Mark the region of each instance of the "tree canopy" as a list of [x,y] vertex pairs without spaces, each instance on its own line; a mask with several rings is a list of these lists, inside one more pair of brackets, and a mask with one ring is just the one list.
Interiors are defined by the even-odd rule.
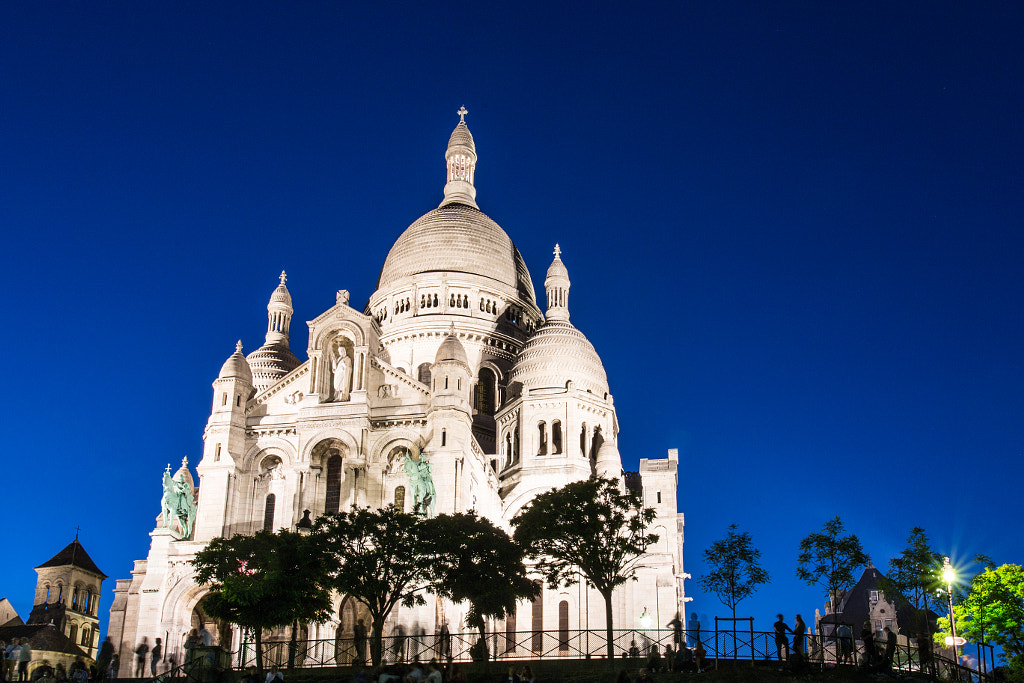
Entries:
[[907,547],[896,557],[890,560],[888,573],[880,583],[880,587],[893,602],[904,600],[913,607],[917,621],[914,627],[915,634],[929,634],[932,628],[929,622],[929,615],[935,596],[935,590],[941,587],[940,579],[943,565],[943,557],[931,547],[929,540],[922,527],[912,527],[907,540]]
[[[1012,563],[996,567],[988,566],[973,577],[965,598],[954,607],[957,634],[973,642],[986,642],[1000,646],[1003,651],[1003,657],[1014,665],[1020,665],[1024,659],[1024,567]],[[940,629],[949,631],[949,618],[943,617],[938,620]]]
[[285,529],[275,533],[262,530],[251,536],[237,534],[230,538],[215,538],[192,559],[197,584],[210,584],[210,592],[204,600],[204,608],[211,616],[255,631],[257,666],[262,671],[262,630],[290,624],[296,621],[319,622],[328,620],[331,610],[331,598],[327,570],[327,557],[320,546],[311,539]]
[[443,514],[422,522],[431,555],[432,572],[435,578],[430,590],[436,594],[456,602],[468,602],[467,623],[479,629],[483,637],[484,619],[489,618],[502,618],[515,612],[517,601],[533,599],[539,592],[537,585],[527,577],[523,549],[512,540],[505,531],[495,526],[488,520],[471,511],[449,515]]
[[600,592],[605,601],[608,657],[614,659],[613,622],[611,596],[615,588],[634,578],[642,556],[659,538],[647,530],[656,515],[654,508],[644,508],[639,496],[622,491],[620,481],[593,477],[586,480],[574,482],[538,495],[525,506],[512,520],[515,541],[525,549],[537,572],[544,576],[549,586],[572,585],[578,582],[577,570],[586,578],[586,582]]
[[759,565],[760,551],[754,547],[750,532],[738,532],[737,524],[731,524],[724,538],[713,542],[703,553],[706,562],[711,571],[700,578],[700,584],[703,590],[715,593],[723,604],[731,610],[733,620],[736,616],[736,607],[742,600],[754,593],[759,585],[770,582],[769,573]]
[[350,512],[322,515],[315,521],[312,537],[329,552],[329,584],[339,592],[350,596],[365,606],[372,620],[370,635],[371,657],[374,665],[380,665],[384,622],[397,604],[410,606],[426,604],[422,592],[432,584],[431,565],[420,516],[403,512],[390,505],[381,509],[354,509]]
[[833,610],[838,606],[838,594],[856,582],[854,571],[870,563],[870,557],[865,553],[857,536],[853,534],[842,536],[844,526],[840,518],[837,516],[824,524],[822,531],[812,533],[800,541],[796,576],[810,585],[818,584],[826,590],[829,599],[833,601]]

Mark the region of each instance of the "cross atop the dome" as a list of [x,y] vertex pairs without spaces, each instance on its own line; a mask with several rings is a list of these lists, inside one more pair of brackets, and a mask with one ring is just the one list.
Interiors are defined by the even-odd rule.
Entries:
[[467,113],[468,115],[468,112],[464,106],[461,106],[459,111],[457,113],[459,114],[460,118],[460,123],[464,123],[464,118]]
[[280,276],[280,282],[281,284],[285,284],[287,278],[286,273],[283,269]]
[[556,243],[554,250],[554,254],[556,258],[560,258],[561,250],[558,244]]

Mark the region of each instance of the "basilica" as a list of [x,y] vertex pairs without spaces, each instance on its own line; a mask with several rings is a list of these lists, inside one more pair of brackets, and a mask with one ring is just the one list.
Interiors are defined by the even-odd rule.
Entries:
[[[594,474],[619,479],[658,512],[653,526],[660,539],[641,565],[638,580],[615,590],[614,626],[622,629],[662,627],[684,609],[683,516],[677,509],[677,453],[673,448],[665,458],[640,458],[638,472],[624,472],[618,445],[619,425],[606,371],[595,348],[570,319],[570,275],[558,244],[544,278],[545,310],[541,310],[527,265],[506,231],[479,209],[474,182],[478,156],[463,110],[447,144],[443,201],[405,228],[384,259],[375,290],[362,311],[351,306],[347,290],[337,291],[336,304],[310,322],[304,361],[288,345],[293,307],[284,272],[269,298],[266,342],[246,356],[240,341],[213,382],[212,403],[196,483],[186,462],[173,474],[165,472],[165,507],[154,529],[148,558],[136,561],[130,578],[117,580],[108,633],[119,647],[124,676],[140,639],[162,637],[167,653],[180,661],[182,644],[189,630],[205,628],[215,642],[235,651],[240,645],[238,629],[214,623],[202,610],[205,587],[194,582],[189,562],[212,538],[294,527],[304,519],[352,508],[393,504],[410,512],[419,501],[427,515],[475,510],[502,527],[536,494]],[[595,590],[576,586],[551,589],[487,630],[504,634],[604,630],[603,600]],[[453,633],[465,630],[463,606],[428,597],[428,605],[394,610],[384,632],[437,633],[443,624]],[[302,628],[305,639],[338,642],[364,614],[357,602],[338,595],[332,622]],[[413,463],[428,464],[429,494],[424,494],[407,465],[407,450]],[[193,511],[185,524],[175,518],[169,496],[182,495]],[[595,639],[595,655],[605,651]]]

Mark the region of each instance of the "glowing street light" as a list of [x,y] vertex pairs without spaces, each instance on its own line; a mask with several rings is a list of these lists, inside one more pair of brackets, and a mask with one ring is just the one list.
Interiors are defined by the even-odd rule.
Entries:
[[947,586],[947,594],[949,602],[951,636],[946,643],[952,646],[956,652],[957,639],[955,627],[955,621],[953,608],[952,585],[956,577],[954,569],[951,564],[948,556],[944,558],[942,577]]
[[652,623],[652,619],[648,614],[646,605],[639,619],[641,627],[645,630],[651,627]]

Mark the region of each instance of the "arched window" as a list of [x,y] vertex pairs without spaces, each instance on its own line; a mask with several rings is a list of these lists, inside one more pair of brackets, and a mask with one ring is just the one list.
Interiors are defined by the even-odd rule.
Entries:
[[276,503],[276,498],[275,494],[271,493],[266,496],[263,525],[263,529],[267,531],[273,531],[275,507]]
[[449,306],[454,308],[455,304],[455,298],[454,294],[450,294],[450,299]]
[[241,400],[241,396],[240,394],[236,396],[236,407],[240,407]]
[[431,383],[431,363],[423,363],[418,366],[417,375],[418,380],[422,383],[429,386]]
[[74,587],[72,595],[72,602],[71,607],[76,610],[78,609],[79,597],[79,591],[77,587]]
[[81,634],[81,645],[87,648],[91,645],[91,634],[90,630],[88,626],[83,626]]
[[443,448],[446,444],[446,429],[442,429],[441,432],[441,445]]
[[468,309],[469,307],[469,299],[468,295],[464,295],[463,298],[463,307]]
[[45,602],[48,604],[50,600],[50,592],[51,590],[49,585],[45,586],[46,595]]
[[225,392],[222,397],[222,406],[226,406],[228,398],[228,394]]
[[439,303],[438,295],[435,293],[433,297],[433,306],[436,307],[440,304]]
[[448,389],[448,378],[449,377],[445,376],[444,385],[444,389]]
[[405,486],[399,486],[395,488],[394,497],[394,505],[396,509],[400,512],[404,512],[405,494]]
[[77,625],[71,624],[69,628],[68,639],[73,643],[77,642],[77,638],[78,632]]
[[534,653],[539,655],[543,650],[543,585],[539,582],[535,582],[540,589],[532,604],[532,643],[531,648]]
[[327,458],[325,513],[336,513],[340,511],[342,472],[342,457],[336,453]]
[[580,454],[585,457],[587,453],[586,444],[587,431],[586,423],[582,424],[579,440]]
[[506,433],[505,444],[505,450],[506,466],[512,465],[513,461],[512,437],[512,433]]
[[558,611],[558,640],[560,655],[566,655],[569,650],[569,605],[567,601],[563,600],[559,602]]
[[547,455],[547,441],[546,422],[538,422],[538,455]]
[[596,426],[592,437],[590,457],[592,461],[596,461],[597,455],[602,445],[604,440],[602,435],[600,426]]
[[555,420],[552,424],[552,454],[558,454],[562,453],[562,430],[561,421]]
[[474,403],[474,407],[479,414],[488,415],[493,415],[495,411],[495,402],[496,376],[494,372],[488,368],[484,367],[479,370],[478,379],[475,390]]

